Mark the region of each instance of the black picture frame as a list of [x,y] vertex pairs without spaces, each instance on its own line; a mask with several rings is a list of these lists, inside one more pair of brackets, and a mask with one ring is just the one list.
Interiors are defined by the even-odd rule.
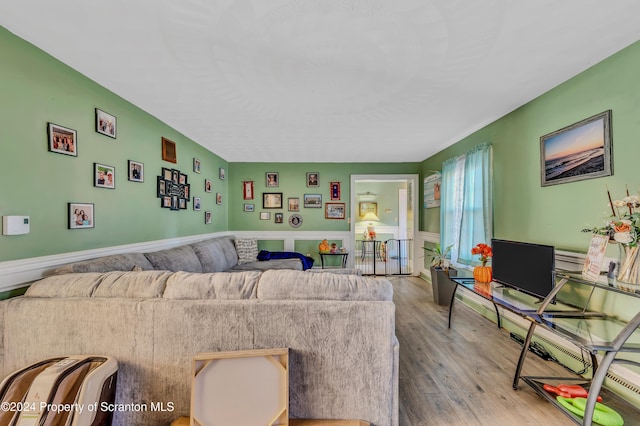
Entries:
[[114,139],[118,138],[117,137],[117,117],[102,110],[98,108],[95,108],[96,126],[96,132],[105,135]]
[[540,137],[541,187],[607,176],[611,176],[613,172],[611,110],[607,110],[553,132]]
[[128,180],[133,182],[144,183],[144,163],[132,160],[128,160]]
[[77,132],[78,131],[49,122],[47,127],[48,139],[48,148],[50,152],[62,154],[77,157],[78,154]]
[[283,203],[283,195],[282,191],[277,193],[263,193],[263,209],[282,209]]
[[94,186],[96,187],[110,189],[115,189],[116,176],[115,171],[115,167],[99,163],[94,163]]

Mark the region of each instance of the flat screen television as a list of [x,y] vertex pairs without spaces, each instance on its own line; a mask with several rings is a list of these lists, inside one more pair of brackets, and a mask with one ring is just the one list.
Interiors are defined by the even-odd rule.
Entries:
[[495,239],[491,242],[493,253],[492,262],[493,280],[503,285],[511,287],[538,298],[543,299],[551,292],[555,284],[554,274],[555,264],[555,254],[553,246]]

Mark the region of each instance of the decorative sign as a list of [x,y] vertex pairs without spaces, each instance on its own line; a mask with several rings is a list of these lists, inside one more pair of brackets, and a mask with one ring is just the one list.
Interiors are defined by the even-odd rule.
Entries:
[[609,237],[605,235],[594,235],[591,240],[583,268],[582,275],[586,280],[597,281],[599,278],[601,269],[604,258],[607,245],[609,241]]
[[441,188],[442,176],[439,172],[435,174],[431,175],[424,178],[424,209],[428,208],[439,207],[441,203]]
[[190,185],[187,183],[188,179],[187,175],[183,174],[179,170],[175,169],[162,168],[162,172],[160,176],[157,177],[157,197],[161,199],[161,207],[176,210],[186,209],[190,198]]

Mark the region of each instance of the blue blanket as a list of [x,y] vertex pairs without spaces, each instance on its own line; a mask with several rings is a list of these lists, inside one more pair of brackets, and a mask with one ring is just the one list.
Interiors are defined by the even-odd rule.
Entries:
[[301,261],[303,266],[303,270],[311,269],[315,260],[300,253],[294,252],[272,252],[264,250],[261,250],[258,255],[258,260],[263,261],[274,259],[284,259],[299,258]]

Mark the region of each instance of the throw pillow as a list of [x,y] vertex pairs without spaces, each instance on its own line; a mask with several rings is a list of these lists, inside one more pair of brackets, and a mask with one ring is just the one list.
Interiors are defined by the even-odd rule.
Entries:
[[257,261],[258,252],[257,239],[253,238],[245,239],[239,238],[235,240],[235,245],[238,256],[238,264],[244,264]]

